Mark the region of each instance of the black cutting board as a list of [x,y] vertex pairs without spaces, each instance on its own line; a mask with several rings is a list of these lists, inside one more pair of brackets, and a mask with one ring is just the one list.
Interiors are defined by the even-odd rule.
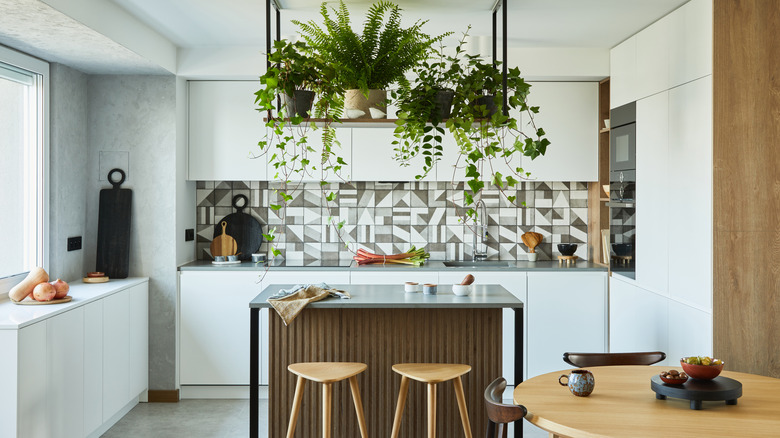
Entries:
[[222,234],[221,221],[227,222],[225,232],[236,240],[240,260],[247,260],[251,259],[251,255],[258,252],[263,241],[261,224],[253,217],[249,214],[243,213],[243,209],[248,205],[248,198],[244,195],[240,194],[233,197],[232,204],[237,211],[226,216],[215,224],[214,231],[214,238]]
[[[120,169],[112,169],[108,175],[108,181],[112,184],[112,188],[100,190],[97,242],[96,271],[104,272],[109,278],[127,278],[129,273],[129,255],[132,190],[120,188],[121,184],[125,181],[125,172]],[[121,179],[116,183],[112,178],[113,173],[120,173]]]

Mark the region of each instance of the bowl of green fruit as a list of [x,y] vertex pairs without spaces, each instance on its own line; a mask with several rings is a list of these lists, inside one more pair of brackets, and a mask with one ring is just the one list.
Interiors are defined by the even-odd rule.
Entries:
[[680,362],[685,373],[692,378],[702,380],[711,380],[718,376],[722,371],[724,364],[720,359],[704,356],[691,356],[682,358]]

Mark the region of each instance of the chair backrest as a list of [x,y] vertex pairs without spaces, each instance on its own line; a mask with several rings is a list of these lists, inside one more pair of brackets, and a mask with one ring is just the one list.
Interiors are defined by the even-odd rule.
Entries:
[[504,378],[499,377],[490,384],[485,390],[484,395],[486,408],[489,420],[495,424],[504,424],[520,420],[526,415],[527,411],[525,407],[521,405],[510,405],[502,403],[502,395],[506,387],[506,382]]
[[576,367],[606,366],[617,365],[651,365],[660,362],[666,358],[666,353],[659,351],[653,352],[608,353],[579,353],[567,352],[563,354],[563,360],[567,363]]

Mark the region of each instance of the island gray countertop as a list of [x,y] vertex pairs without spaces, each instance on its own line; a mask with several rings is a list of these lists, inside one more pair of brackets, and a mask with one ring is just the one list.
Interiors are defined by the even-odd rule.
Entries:
[[[404,292],[404,285],[351,285],[335,284],[331,287],[349,292],[352,298],[344,299],[330,297],[307,305],[311,308],[359,308],[363,309],[370,308],[513,308],[518,309],[523,308],[523,302],[517,298],[502,286],[498,285],[472,285],[472,292],[466,296],[457,296],[452,293],[450,285],[438,285],[438,293],[434,295],[426,295],[421,292],[408,293]],[[270,284],[248,304],[250,308],[270,308],[267,298],[282,289],[288,289],[295,285],[287,284]]]
[[237,264],[216,265],[207,260],[198,260],[178,266],[180,271],[240,271],[255,270],[259,271],[267,269],[272,270],[306,270],[339,271],[347,270],[353,272],[384,271],[459,271],[482,272],[486,271],[507,272],[515,271],[536,272],[583,272],[588,271],[607,272],[607,266],[581,260],[574,264],[568,265],[554,261],[539,261],[535,262],[521,261],[506,261],[507,267],[500,267],[485,265],[481,266],[477,265],[465,267],[446,267],[442,260],[429,260],[420,267],[416,267],[408,265],[388,265],[376,264],[359,266],[353,261],[326,260],[322,261],[277,261],[268,266],[247,261]]

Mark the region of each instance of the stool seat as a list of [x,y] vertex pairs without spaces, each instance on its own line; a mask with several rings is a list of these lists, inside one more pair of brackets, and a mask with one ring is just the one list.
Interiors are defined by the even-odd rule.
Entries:
[[303,363],[296,363],[288,365],[288,370],[292,373],[314,382],[325,383],[337,382],[351,377],[361,373],[367,369],[367,365],[363,363],[341,362],[307,362]]
[[393,371],[401,375],[420,382],[427,383],[439,383],[451,380],[467,373],[471,371],[471,366],[463,364],[448,364],[426,363],[404,363],[402,364],[396,364],[392,366]]

